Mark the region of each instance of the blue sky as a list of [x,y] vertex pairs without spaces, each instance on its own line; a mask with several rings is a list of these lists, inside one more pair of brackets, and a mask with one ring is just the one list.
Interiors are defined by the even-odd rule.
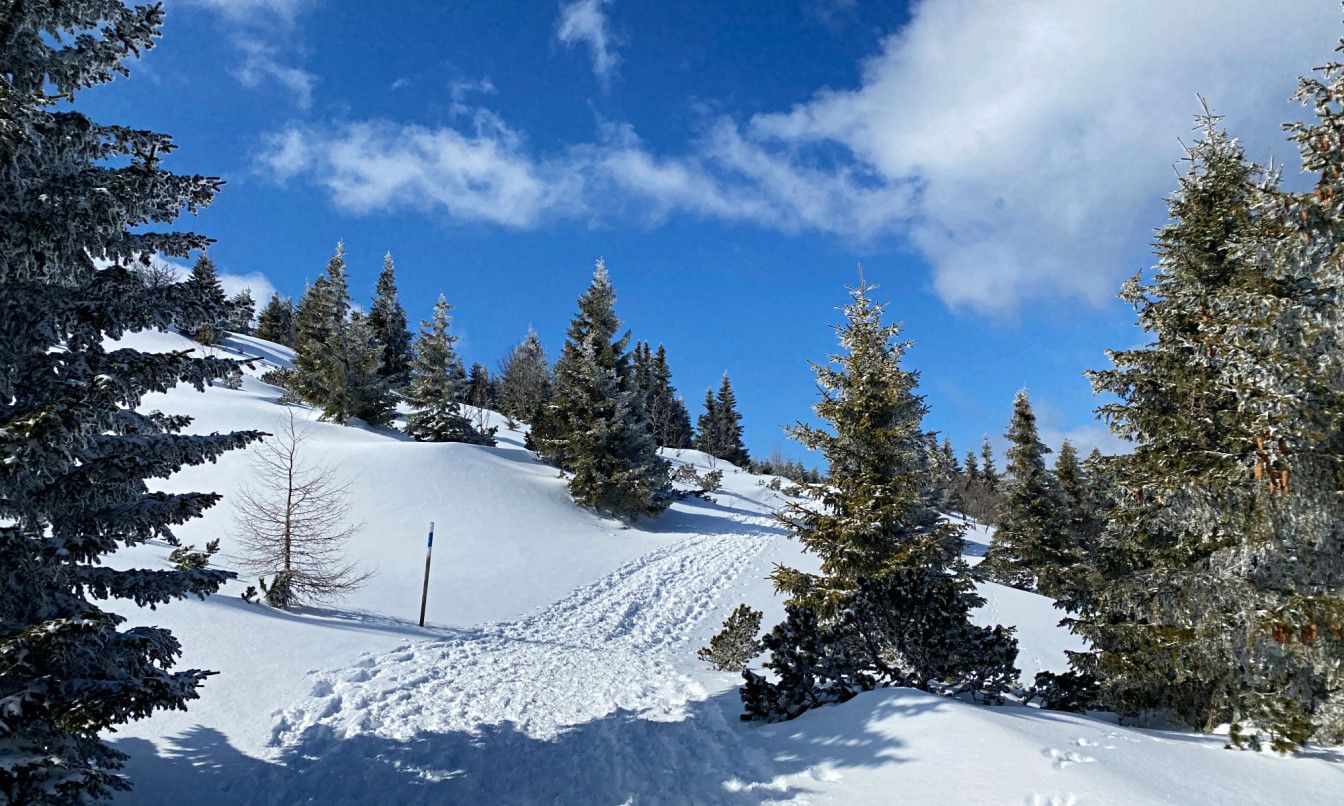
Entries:
[[1132,346],[1142,339],[1114,294],[1123,278],[1151,262],[1150,243],[1201,93],[1222,113],[1253,156],[1298,165],[1278,126],[1304,113],[1286,100],[1299,74],[1328,59],[1343,28],[1336,0],[1301,0],[1270,6],[1256,0],[1081,4],[1067,0],[928,0],[913,4],[815,0],[771,2],[408,2],[378,5],[327,0],[170,0],[164,39],[124,80],[87,92],[78,104],[96,118],[171,132],[182,146],[169,167],[225,177],[228,186],[193,226],[219,240],[211,253],[232,282],[297,296],[343,238],[356,295],[366,297],[389,249],[396,259],[403,302],[414,321],[426,316],[440,292],[454,305],[465,356],[492,366],[533,325],[554,355],[596,257],[606,258],[619,294],[618,312],[637,338],[667,345],[676,383],[696,415],[705,390],[727,369],[739,394],[750,451],[805,455],[783,437],[780,426],[808,416],[816,392],[808,365],[835,347],[831,330],[859,262],[917,345],[909,355],[932,409],[926,424],[949,435],[961,451],[1003,431],[1016,389],[1030,388],[1048,441],[1116,447],[1091,414],[1096,403],[1081,372],[1105,364],[1104,349]]

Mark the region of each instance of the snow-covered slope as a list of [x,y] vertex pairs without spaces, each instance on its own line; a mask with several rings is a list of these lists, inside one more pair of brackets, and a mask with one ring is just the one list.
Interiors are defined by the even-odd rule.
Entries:
[[[1100,720],[1019,707],[985,708],[904,690],[881,690],[778,726],[741,723],[734,676],[707,671],[693,656],[734,605],[744,601],[766,610],[767,625],[782,615],[766,578],[775,563],[812,566],[771,517],[785,499],[762,479],[718,462],[726,480],[714,502],[688,498],[657,519],[628,528],[575,508],[555,471],[534,461],[500,419],[500,447],[417,444],[392,431],[334,426],[307,413],[313,458],[334,466],[351,484],[354,508],[364,527],[350,545],[350,557],[377,576],[338,606],[285,613],[242,601],[238,595],[251,580],[238,580],[217,596],[145,612],[121,609],[134,622],[168,625],[184,643],[184,664],[219,670],[187,713],[159,714],[109,737],[131,757],[127,771],[138,784],[125,803],[756,803],[767,802],[1058,803],[1143,803],[1326,802],[1338,794],[1343,769],[1328,752],[1287,759],[1223,751],[1217,739],[1127,729]],[[1025,681],[1041,669],[1062,669],[1077,640],[1056,626],[1060,613],[1034,594],[986,584],[978,621],[1017,625]],[[176,390],[146,405],[196,416],[195,430],[273,429],[285,412],[275,390],[249,375],[241,389]],[[216,465],[192,469],[164,483],[170,489],[214,489],[227,497],[211,515],[179,531],[185,543],[223,537],[222,567],[233,550],[230,496],[250,475],[247,452],[234,452]],[[438,522],[426,628],[417,626],[426,527]],[[283,366],[293,356],[283,347],[236,336],[226,346]],[[167,567],[168,546],[151,545],[118,554],[118,563]],[[143,349],[179,349],[191,344],[171,334],[140,334],[130,340]],[[696,451],[672,451],[668,458],[706,468],[716,463]],[[976,527],[968,534],[968,556],[979,554],[989,534]]]

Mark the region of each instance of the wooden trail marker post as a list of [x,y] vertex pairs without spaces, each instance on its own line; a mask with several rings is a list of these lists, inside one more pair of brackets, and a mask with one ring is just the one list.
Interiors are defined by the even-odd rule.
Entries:
[[431,522],[428,535],[423,586],[422,589],[422,598],[419,619],[419,626],[423,627],[425,622],[428,588],[431,563],[434,532],[434,522]]

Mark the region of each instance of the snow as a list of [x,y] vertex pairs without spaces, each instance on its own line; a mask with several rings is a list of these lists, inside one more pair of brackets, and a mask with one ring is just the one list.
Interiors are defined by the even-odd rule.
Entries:
[[[1133,729],[1099,718],[1014,706],[989,708],[902,689],[883,689],[776,726],[742,723],[734,675],[711,672],[693,656],[738,602],[766,610],[766,625],[783,616],[767,577],[776,563],[814,568],[772,517],[787,498],[760,478],[693,451],[664,451],[669,460],[726,471],[713,502],[688,497],[660,517],[628,527],[575,508],[555,470],[536,463],[500,417],[499,447],[419,444],[391,431],[335,426],[305,410],[312,456],[344,473],[363,527],[350,544],[350,558],[377,576],[339,605],[285,612],[242,601],[237,594],[256,580],[239,579],[216,596],[148,611],[119,607],[133,622],[167,625],[184,644],[184,666],[219,670],[187,712],[161,713],[110,734],[137,788],[118,799],[125,803],[824,803],[1318,803],[1337,799],[1343,769],[1335,753],[1318,749],[1292,758],[1223,750],[1219,738]],[[256,375],[293,357],[284,347],[234,335],[218,353],[239,351],[265,359],[238,389],[178,390],[146,400],[146,407],[193,415],[197,432],[275,427],[286,411]],[[1016,625],[1023,678],[1066,667],[1064,651],[1083,647],[1057,624],[1062,613],[1035,594],[986,583],[977,622]],[[230,567],[231,495],[249,476],[249,456],[241,450],[162,482],[166,490],[220,490],[226,500],[206,517],[178,530],[185,543],[223,538],[216,565]],[[437,522],[426,626],[416,626],[428,522]],[[117,554],[117,564],[167,568],[168,545],[152,544]],[[185,349],[192,343],[169,334],[139,334],[124,341],[140,349]],[[990,535],[976,526],[968,536],[968,558],[974,563]]]

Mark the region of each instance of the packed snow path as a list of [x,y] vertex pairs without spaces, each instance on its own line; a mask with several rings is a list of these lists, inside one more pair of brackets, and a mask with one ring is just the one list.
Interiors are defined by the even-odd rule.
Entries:
[[[677,669],[692,652],[692,632],[713,609],[722,590],[778,535],[766,517],[732,516],[751,532],[694,536],[644,555],[532,616],[440,641],[406,644],[388,653],[366,654],[345,670],[315,674],[312,697],[279,715],[272,739],[283,753],[300,754],[319,765],[322,777],[341,776],[341,785],[327,791],[354,802],[377,802],[382,797],[433,799],[449,795],[479,802],[582,802],[612,787],[659,802],[726,797],[722,778],[689,785],[673,779],[712,769],[766,773],[766,758],[748,758],[730,728],[734,713],[718,708],[690,713],[709,696],[703,686]],[[367,766],[390,761],[403,781],[410,774],[426,785],[392,794]],[[585,725],[580,753],[546,749],[567,745],[565,729]],[[312,781],[292,781],[300,793],[311,792]],[[370,742],[382,750],[377,762],[368,756]],[[583,787],[575,789],[577,769],[582,769]],[[276,791],[276,802],[288,799],[284,791]]]

